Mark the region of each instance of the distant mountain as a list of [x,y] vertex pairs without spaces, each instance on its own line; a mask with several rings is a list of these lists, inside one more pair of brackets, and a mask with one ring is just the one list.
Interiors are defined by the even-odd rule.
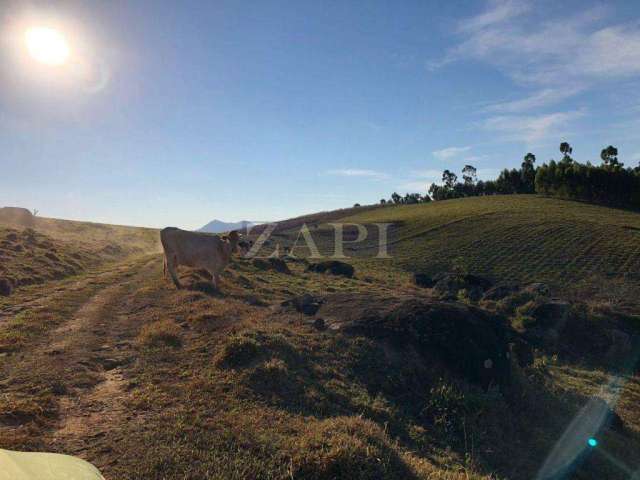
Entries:
[[247,226],[252,226],[257,225],[265,222],[249,221],[244,220],[239,222],[226,222],[219,220],[213,220],[198,230],[199,232],[214,233],[220,233],[227,232],[233,230],[246,230]]

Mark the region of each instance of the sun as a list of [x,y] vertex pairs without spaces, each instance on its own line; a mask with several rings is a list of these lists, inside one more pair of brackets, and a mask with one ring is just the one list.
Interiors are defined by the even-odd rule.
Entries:
[[64,35],[59,31],[55,29],[46,27],[33,27],[26,30],[25,35],[25,40],[27,49],[31,56],[37,61],[50,66],[60,66],[65,64],[69,58],[70,52],[69,45]]

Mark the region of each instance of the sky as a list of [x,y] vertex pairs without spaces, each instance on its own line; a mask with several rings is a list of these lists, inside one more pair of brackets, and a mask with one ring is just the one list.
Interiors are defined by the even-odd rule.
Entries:
[[[198,1],[92,0],[33,2],[5,0],[0,3],[0,204],[37,209],[42,216],[141,226],[197,228],[212,220],[276,220],[306,213],[378,202],[394,193],[425,192],[446,167],[459,173],[465,164],[475,165],[481,178],[494,178],[503,167],[518,167],[527,151],[536,154],[538,164],[560,157],[558,146],[563,140],[572,143],[575,160],[598,162],[600,149],[613,143],[627,167],[640,163],[640,1],[608,2],[525,0],[433,1]],[[69,64],[55,66],[37,64],[24,48],[24,29],[44,25],[63,33],[70,47]]]

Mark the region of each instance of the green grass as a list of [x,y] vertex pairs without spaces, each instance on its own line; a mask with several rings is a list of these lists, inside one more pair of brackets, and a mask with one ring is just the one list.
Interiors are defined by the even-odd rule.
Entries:
[[[543,281],[563,290],[571,290],[587,279],[591,282],[627,278],[636,285],[640,279],[640,213],[531,195],[514,195],[472,198],[435,202],[427,204],[387,207],[344,218],[340,221],[368,224],[386,222],[395,224],[391,231],[389,250],[395,265],[412,272],[434,273],[456,269],[488,276],[495,280],[519,282]],[[370,256],[375,248],[356,253],[361,256]]]

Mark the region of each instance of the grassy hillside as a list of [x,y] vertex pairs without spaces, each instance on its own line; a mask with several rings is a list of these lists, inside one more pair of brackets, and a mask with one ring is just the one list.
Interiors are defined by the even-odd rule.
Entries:
[[119,226],[35,217],[24,220],[0,215],[0,279],[10,283],[13,289],[26,285],[37,284],[77,274],[85,270],[111,261],[120,260],[131,255],[152,251],[159,251],[158,236],[157,231],[153,229]]
[[[513,195],[469,198],[414,205],[386,207],[343,218],[344,222],[367,223],[392,222],[389,249],[394,264],[412,272],[434,273],[445,270],[459,269],[489,276],[495,280],[521,282],[542,281],[563,289],[587,288],[594,283],[622,281],[632,286],[640,283],[640,213],[531,195]],[[370,256],[375,250],[361,249],[354,252],[360,256]],[[374,237],[369,244],[376,244]]]

